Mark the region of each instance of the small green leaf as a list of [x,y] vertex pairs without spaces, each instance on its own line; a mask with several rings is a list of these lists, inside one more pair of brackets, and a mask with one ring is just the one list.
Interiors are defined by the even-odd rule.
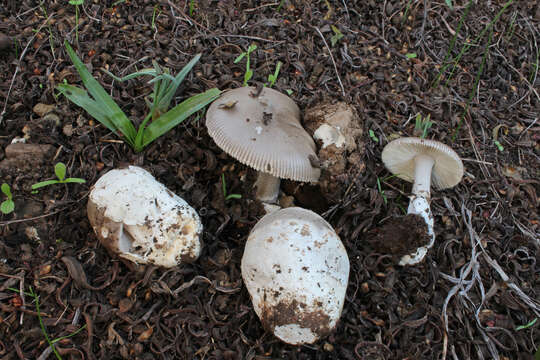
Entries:
[[378,137],[377,137],[372,129],[369,130],[369,135],[372,140],[376,142],[380,142],[379,141]]
[[293,94],[293,90],[289,89],[286,89],[287,94],[290,96]]
[[72,5],[82,5],[84,2],[84,0],[69,0],[69,4]]
[[452,0],[445,0],[446,5],[451,9],[453,10],[453,7]]
[[517,331],[529,328],[535,324],[537,322],[538,318],[536,318],[534,319],[528,323],[524,325],[518,326],[515,330]]
[[60,162],[56,164],[54,170],[55,168],[55,173],[57,177],[60,181],[64,181],[66,173],[66,167],[64,163]]
[[412,59],[417,57],[417,54],[415,53],[408,53],[405,55],[408,59]]
[[230,194],[226,196],[225,200],[227,201],[231,199],[241,199],[242,197],[242,195],[240,194]]
[[341,33],[341,32],[336,26],[332,25],[331,24],[331,28],[334,33],[334,35],[330,38],[332,47],[341,39],[345,36]]
[[86,183],[86,180],[79,178],[68,178],[64,180],[63,183]]
[[32,190],[36,190],[40,188],[54,184],[58,184],[60,182],[57,180],[46,180],[48,181],[39,182],[35,184],[34,183],[31,187]]
[[5,214],[8,214],[14,211],[15,205],[13,201],[9,199],[7,200],[6,200],[0,204],[0,211]]
[[498,140],[494,140],[494,143],[497,147],[500,152],[503,152],[504,151],[504,147]]
[[12,198],[12,194],[10,188],[10,187],[7,183],[3,183],[1,186],[1,191],[10,199]]
[[251,44],[248,48],[247,53],[249,54],[255,50],[257,49],[257,45],[253,44]]
[[235,64],[241,61],[247,54],[248,53],[244,52],[240,54],[234,61]]

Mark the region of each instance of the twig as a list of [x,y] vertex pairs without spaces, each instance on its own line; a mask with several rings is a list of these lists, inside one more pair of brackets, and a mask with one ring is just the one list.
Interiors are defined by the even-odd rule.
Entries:
[[12,88],[16,77],[20,69],[20,65],[30,45],[41,30],[49,21],[53,16],[55,14],[51,14],[39,27],[34,33],[34,34],[29,41],[22,52],[20,57],[16,68],[14,73],[6,96],[2,113],[0,113],[0,126],[2,123],[2,121],[6,112],[7,105]]
[[319,29],[318,27],[314,27],[322,39],[330,55],[339,83],[341,87],[343,97],[347,96],[346,95],[344,87],[340,77],[339,74],[335,61],[330,48],[327,43],[323,35]]
[[255,36],[242,35],[228,34],[218,34],[214,36],[217,37],[228,37],[239,38],[243,38],[260,41],[276,43],[278,44],[286,42],[283,40],[280,41],[276,40],[268,39]]

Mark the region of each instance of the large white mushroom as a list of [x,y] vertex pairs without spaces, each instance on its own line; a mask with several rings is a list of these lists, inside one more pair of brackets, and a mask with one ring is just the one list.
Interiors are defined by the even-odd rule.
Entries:
[[255,311],[266,329],[283,341],[292,344],[312,343],[327,335],[335,328],[343,307],[347,285],[350,265],[346,251],[339,237],[328,223],[320,216],[310,210],[294,207],[280,210],[266,215],[255,226],[250,233],[245,248],[241,264],[242,276],[252,301]]
[[430,241],[427,245],[420,247],[410,254],[402,257],[399,263],[401,265],[413,265],[423,260],[429,248],[434,245],[435,237],[433,216],[430,209],[430,189],[432,184],[439,189],[449,188],[458,184],[461,180],[464,171],[462,162],[458,155],[448,146],[437,141],[411,137],[397,139],[387,144],[382,153],[382,159],[387,169],[400,178],[413,183],[412,193],[408,209],[408,214],[416,214],[422,217],[427,224]]
[[300,122],[300,110],[291,98],[275,90],[268,88],[258,89],[251,87],[244,87],[224,92],[209,108],[206,115],[206,124],[209,134],[220,148],[241,162],[253,168],[258,171],[258,178],[255,184],[257,199],[267,203],[275,203],[279,193],[280,179],[288,179],[297,181],[312,182],[318,181],[320,174],[320,168],[314,164],[318,163],[315,144],[311,136],[305,131]]
[[166,267],[172,267],[184,262],[195,261],[200,255],[202,227],[198,214],[189,204],[168,189],[145,170],[139,167],[131,166],[123,169],[110,170],[96,182],[91,191],[87,207],[88,218],[100,242],[111,252],[122,258],[141,264],[153,264]]

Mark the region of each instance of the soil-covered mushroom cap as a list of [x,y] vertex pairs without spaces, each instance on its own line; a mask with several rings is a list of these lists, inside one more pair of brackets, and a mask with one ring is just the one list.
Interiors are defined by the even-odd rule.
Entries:
[[414,182],[415,178],[415,157],[419,155],[423,155],[431,157],[434,161],[431,177],[431,182],[436,188],[443,189],[452,187],[459,183],[463,175],[464,170],[462,162],[458,155],[448,146],[437,141],[411,137],[406,138],[399,138],[387,144],[382,153],[382,159],[385,165],[392,173],[401,178],[410,182]]
[[350,266],[346,251],[340,239],[330,225],[321,217],[312,211],[295,207],[280,210],[264,216],[252,230],[247,240],[241,266],[242,276],[252,300],[255,311],[261,320],[263,326],[285,342],[292,344],[312,343],[329,334],[336,325],[341,313],[344,302]]
[[88,218],[100,242],[111,252],[136,263],[144,264],[149,263],[166,267],[176,266],[184,261],[188,262],[196,260],[200,254],[202,226],[198,214],[189,204],[169,190],[144,169],[130,165],[128,168],[111,170],[101,177],[92,188],[87,206]]
[[267,173],[278,178],[309,182],[316,182],[320,175],[320,169],[312,164],[312,159],[316,159],[316,148],[313,140],[300,124],[300,112],[298,106],[287,96],[277,91],[264,87],[257,96],[257,89],[251,87],[244,87],[227,91],[209,107],[206,117],[206,124],[209,134],[220,148],[241,162],[261,172]]

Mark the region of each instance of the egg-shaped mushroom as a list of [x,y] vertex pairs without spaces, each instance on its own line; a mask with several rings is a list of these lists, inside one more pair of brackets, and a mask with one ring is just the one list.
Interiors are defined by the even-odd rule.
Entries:
[[184,262],[190,262],[197,259],[201,250],[202,225],[198,214],[188,203],[161,184],[148,172],[140,167],[130,166],[126,168],[111,170],[101,177],[94,185],[89,195],[87,210],[89,220],[100,242],[113,254],[139,264],[153,264],[165,267],[172,267]]
[[255,311],[265,328],[283,341],[290,344],[299,344],[312,343],[329,334],[334,329],[341,314],[344,302],[350,266],[346,251],[339,237],[330,225],[321,217],[312,211],[296,207],[276,211],[266,215],[257,223],[250,233],[245,248],[241,264],[242,276],[252,301]]

